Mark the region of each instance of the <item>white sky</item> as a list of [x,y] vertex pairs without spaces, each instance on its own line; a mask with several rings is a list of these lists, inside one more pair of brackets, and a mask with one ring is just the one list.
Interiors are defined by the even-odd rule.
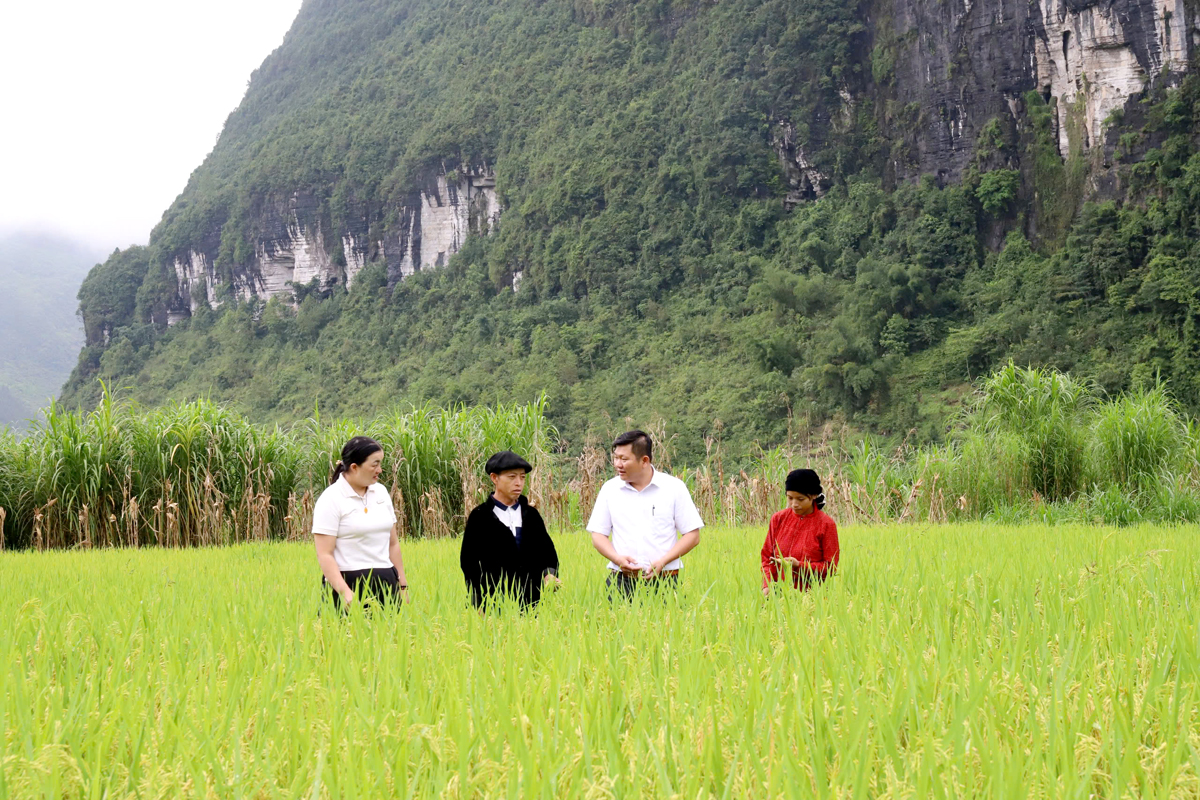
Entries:
[[32,0],[5,4],[0,37],[0,232],[27,229],[61,232],[104,250],[147,242],[150,231],[213,146],[226,118],[242,99],[251,73],[281,42],[301,6],[298,0]]

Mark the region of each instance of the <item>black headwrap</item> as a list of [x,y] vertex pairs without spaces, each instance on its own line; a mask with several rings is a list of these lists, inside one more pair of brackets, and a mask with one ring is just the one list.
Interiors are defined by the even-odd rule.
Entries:
[[785,490],[816,497],[814,505],[819,509],[824,507],[824,494],[819,477],[815,471],[811,469],[804,468],[789,472],[785,481]]

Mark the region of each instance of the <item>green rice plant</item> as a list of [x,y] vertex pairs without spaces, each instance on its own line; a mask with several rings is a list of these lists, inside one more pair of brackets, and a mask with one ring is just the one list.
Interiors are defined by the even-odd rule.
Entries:
[[1010,526],[1029,524],[1035,520],[1034,510],[1028,501],[998,501],[989,506],[982,516],[983,520],[992,524]]
[[1136,390],[1103,404],[1097,409],[1092,430],[1093,456],[1093,471],[1101,483],[1117,486],[1126,491],[1152,491],[1167,473],[1174,472],[1184,465],[1189,433],[1174,402],[1161,383],[1152,388]]
[[1196,637],[1194,576],[1200,539],[1182,526],[1021,525],[841,525],[842,561],[838,575],[811,592],[784,591],[762,598],[757,557],[766,526],[710,529],[685,561],[678,595],[611,604],[604,591],[605,566],[585,534],[556,535],[565,586],[530,614],[506,606],[482,618],[466,602],[455,540],[405,541],[411,602],[394,615],[332,614],[320,606],[318,572],[310,543],[254,542],[196,551],[162,549],[4,553],[0,557],[3,756],[0,760],[0,796],[18,798],[398,797],[843,798],[1188,798],[1200,787],[1193,746],[1200,721],[1200,646]]

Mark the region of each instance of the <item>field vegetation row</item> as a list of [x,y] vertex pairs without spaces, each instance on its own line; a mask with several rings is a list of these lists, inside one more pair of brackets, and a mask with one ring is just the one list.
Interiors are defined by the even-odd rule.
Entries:
[[[315,494],[323,488],[344,440],[363,432],[380,440],[387,455],[383,479],[401,512],[403,535],[441,537],[459,532],[467,511],[489,491],[480,466],[490,453],[507,448],[525,453],[537,466],[528,492],[557,527],[581,526],[601,483],[610,475],[605,442],[614,429],[575,452],[564,451],[546,417],[546,399],[527,405],[393,411],[368,420],[326,420],[317,415],[291,428],[257,426],[224,407],[204,400],[147,410],[106,397],[98,408],[87,414],[50,407],[43,422],[24,438],[0,437],[0,516],[4,546],[46,548],[84,546],[200,545],[305,537]],[[843,518],[870,521],[943,521],[981,519],[1127,523],[1200,521],[1200,429],[1180,411],[1162,383],[1106,400],[1094,386],[1063,373],[1009,365],[979,383],[976,397],[941,446],[883,445],[869,438],[852,442],[829,432],[768,450],[743,463],[727,463],[719,441],[706,440],[707,457],[700,466],[671,463],[677,439],[664,424],[648,425],[657,442],[656,464],[686,479],[705,519],[730,524],[763,520],[781,505],[782,480],[788,469],[807,464],[821,471],[830,500]]]
[[319,609],[319,575],[310,545],[254,542],[227,548],[4,553],[0,558],[0,665],[0,796],[27,798],[391,797],[770,798],[787,797],[1192,798],[1200,794],[1200,654],[1195,595],[1200,544],[1192,531],[1176,527],[843,524],[841,572],[815,591],[762,598],[757,559],[765,528],[710,528],[685,562],[679,596],[630,605],[605,599],[603,562],[582,533],[555,533],[565,586],[529,615],[508,608],[483,618],[468,606],[453,539],[404,542],[411,601],[397,614],[341,617]]

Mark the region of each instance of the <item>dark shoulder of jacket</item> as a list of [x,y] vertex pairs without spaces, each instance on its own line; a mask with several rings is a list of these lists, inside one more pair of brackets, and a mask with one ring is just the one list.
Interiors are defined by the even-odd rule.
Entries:
[[493,507],[490,496],[489,498],[472,509],[472,510],[468,516],[468,518],[479,515],[491,514]]
[[465,525],[464,534],[473,528],[488,524],[488,516],[495,516],[491,514],[491,506],[490,501],[478,505],[468,515]]

